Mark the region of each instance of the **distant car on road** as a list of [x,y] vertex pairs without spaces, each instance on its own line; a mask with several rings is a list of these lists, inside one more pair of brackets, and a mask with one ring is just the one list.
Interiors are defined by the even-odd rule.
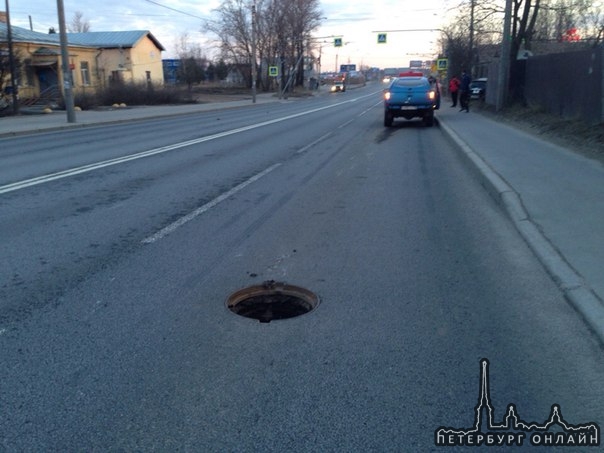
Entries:
[[401,71],[396,68],[385,68],[383,72],[383,77],[382,82],[386,84],[388,84],[392,82],[397,76]]
[[434,122],[434,111],[439,108],[440,97],[438,91],[438,84],[429,82],[431,81],[421,73],[417,72],[401,73],[397,78],[393,80],[389,86],[384,92],[384,127],[391,127],[393,124],[393,120],[398,117],[403,117],[408,120],[419,117],[421,118],[426,126],[433,126]]
[[486,94],[487,78],[480,78],[473,80],[470,84],[470,95],[471,99],[477,99],[484,100]]
[[331,93],[332,92],[345,92],[346,90],[346,85],[344,80],[336,80],[338,81],[334,81],[330,88]]

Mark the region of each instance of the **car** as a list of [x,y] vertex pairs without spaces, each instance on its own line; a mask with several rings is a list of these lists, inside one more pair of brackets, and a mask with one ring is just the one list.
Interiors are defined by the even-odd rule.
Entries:
[[346,90],[346,86],[344,81],[336,81],[331,85],[330,90],[332,92],[345,92]]
[[487,78],[480,78],[473,80],[470,84],[470,95],[471,99],[477,99],[484,100],[486,94]]
[[383,72],[383,77],[382,82],[386,84],[388,84],[392,82],[400,71],[396,68],[385,68]]
[[421,118],[426,126],[433,126],[434,122],[434,111],[439,108],[440,98],[438,91],[438,84],[433,82],[428,78],[419,72],[407,72],[399,74],[397,78],[393,80],[389,86],[384,92],[384,127],[391,127],[395,118],[402,117],[408,120],[415,118]]

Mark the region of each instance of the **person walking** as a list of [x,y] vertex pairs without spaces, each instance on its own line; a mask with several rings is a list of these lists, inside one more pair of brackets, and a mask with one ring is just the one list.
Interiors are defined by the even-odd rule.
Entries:
[[465,68],[462,72],[461,82],[459,90],[460,91],[459,96],[460,105],[461,107],[460,112],[465,110],[468,114],[469,110],[470,90],[471,79]]
[[449,92],[451,96],[452,102],[452,103],[451,107],[455,107],[457,106],[458,94],[461,81],[455,76],[453,76],[449,82]]

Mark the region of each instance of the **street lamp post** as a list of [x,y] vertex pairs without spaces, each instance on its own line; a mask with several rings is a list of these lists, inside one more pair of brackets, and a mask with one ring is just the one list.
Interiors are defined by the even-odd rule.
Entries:
[[70,123],[75,123],[76,121],[74,103],[72,84],[70,70],[69,58],[66,31],[64,11],[63,0],[57,0],[57,4],[59,24],[62,64],[63,84],[64,100],[67,113],[67,121]]
[[475,0],[471,0],[471,12],[470,25],[469,48],[469,56],[468,69],[472,78],[475,74],[474,73],[474,18],[475,4]]
[[320,45],[319,48],[318,70],[318,84],[319,82],[318,89],[321,85],[321,68],[322,60],[321,62],[322,52],[322,45]]
[[256,104],[256,76],[257,72],[256,51],[256,15],[256,1],[254,0],[252,6],[252,33],[251,37],[252,43],[251,42],[252,48],[252,102]]

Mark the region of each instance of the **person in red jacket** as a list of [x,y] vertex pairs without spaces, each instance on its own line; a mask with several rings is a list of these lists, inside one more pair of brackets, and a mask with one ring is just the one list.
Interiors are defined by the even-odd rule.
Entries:
[[457,105],[458,95],[460,83],[460,80],[455,76],[453,76],[449,82],[449,91],[453,103],[452,103],[451,107],[456,107]]

